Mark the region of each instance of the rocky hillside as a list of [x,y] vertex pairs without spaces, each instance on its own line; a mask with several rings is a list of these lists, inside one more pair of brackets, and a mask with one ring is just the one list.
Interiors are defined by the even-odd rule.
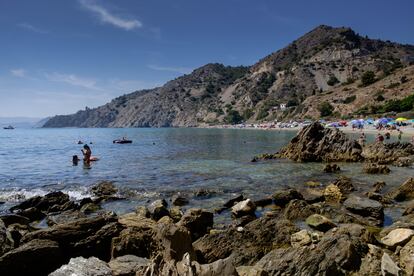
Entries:
[[[139,91],[119,97],[101,107],[80,111],[72,115],[58,116],[51,118],[44,127],[148,127],[193,126],[208,124],[231,123],[246,121],[250,122],[292,118],[318,117],[319,108],[316,103],[326,100],[335,105],[331,113],[339,117],[353,115],[361,106],[356,103],[365,101],[361,95],[371,90],[378,94],[378,90],[369,88],[375,80],[380,83],[393,82],[397,76],[404,85],[397,89],[398,84],[392,84],[392,95],[384,87],[383,100],[402,97],[413,92],[412,67],[414,63],[414,45],[403,45],[387,41],[373,40],[359,35],[349,28],[335,28],[327,26],[319,26],[284,48],[269,55],[250,67],[231,67],[218,64],[208,64],[155,89]],[[360,79],[367,72],[374,72],[374,81],[361,87]],[[345,108],[340,105],[342,99],[356,94],[355,104]]]

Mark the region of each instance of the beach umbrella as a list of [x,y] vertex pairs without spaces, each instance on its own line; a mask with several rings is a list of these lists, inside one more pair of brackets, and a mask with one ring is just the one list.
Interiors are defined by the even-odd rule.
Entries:
[[396,121],[398,122],[407,121],[408,119],[401,117],[399,118],[397,118]]
[[382,118],[378,120],[379,125],[380,124],[385,124],[383,125],[387,124],[390,120],[386,118]]

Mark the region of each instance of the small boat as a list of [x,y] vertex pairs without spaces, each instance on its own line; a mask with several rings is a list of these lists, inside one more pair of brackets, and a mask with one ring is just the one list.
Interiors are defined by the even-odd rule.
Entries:
[[3,128],[5,129],[9,129],[10,130],[14,129],[14,127],[10,125],[6,127]]
[[113,140],[113,143],[120,144],[127,144],[132,143],[132,140],[127,140],[129,139],[121,138],[123,139],[119,139]]

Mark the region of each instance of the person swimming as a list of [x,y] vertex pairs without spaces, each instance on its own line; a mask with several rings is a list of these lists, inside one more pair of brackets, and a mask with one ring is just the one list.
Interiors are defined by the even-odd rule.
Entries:
[[73,166],[77,166],[80,159],[79,158],[77,155],[73,155],[72,159],[73,165]]
[[83,149],[81,151],[84,157],[83,159],[84,163],[89,164],[90,164],[91,158],[92,153],[90,148],[86,143],[83,147]]

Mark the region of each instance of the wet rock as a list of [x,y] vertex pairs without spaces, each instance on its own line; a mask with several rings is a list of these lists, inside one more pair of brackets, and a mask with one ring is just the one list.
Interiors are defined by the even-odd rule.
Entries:
[[384,209],[381,203],[380,203],[376,201],[365,198],[363,198],[356,196],[350,196],[344,203],[345,208],[350,211],[356,214],[367,217],[371,217],[376,219],[380,221],[384,221]]
[[57,242],[49,240],[38,240],[36,239],[24,244],[19,247],[8,252],[0,257],[0,275],[47,275],[54,270],[59,267],[62,263],[66,262],[66,258],[64,256],[62,251]]
[[264,199],[255,200],[254,203],[257,207],[264,207],[272,204],[273,203],[273,199],[271,198],[262,198]]
[[381,240],[382,243],[387,246],[391,248],[395,248],[397,246],[402,246],[409,241],[414,235],[414,230],[410,229],[398,228],[400,229],[397,229],[393,230],[384,237]]
[[382,275],[387,276],[398,276],[402,275],[402,271],[401,270],[395,263],[388,254],[384,252],[381,261],[381,271]]
[[91,191],[95,196],[100,197],[105,197],[112,196],[118,192],[118,190],[112,182],[106,181],[102,181],[95,186],[91,188]]
[[414,153],[414,146],[410,143],[403,143],[397,142],[395,143],[375,143],[368,145],[364,147],[362,155],[365,161],[369,162],[373,162],[383,164],[390,164],[394,163],[398,164],[398,160],[403,157],[411,157]]
[[183,206],[188,204],[189,202],[189,200],[188,199],[184,197],[179,194],[177,194],[172,197],[172,204],[175,206]]
[[81,212],[85,214],[89,214],[94,213],[101,209],[101,208],[98,204],[92,203],[86,203],[88,204],[84,204],[80,209],[80,213]]
[[26,217],[14,214],[8,214],[4,215],[1,215],[0,218],[2,220],[6,227],[12,224],[16,224],[15,223],[23,225],[28,225],[30,222],[30,220]]
[[326,173],[334,173],[340,171],[340,167],[336,164],[329,164],[325,165],[325,166],[323,170]]
[[319,182],[313,181],[307,181],[305,184],[305,186],[312,188],[314,188],[322,186],[323,185]]
[[232,216],[235,218],[239,218],[243,216],[250,215],[254,215],[256,208],[256,207],[252,200],[248,199],[245,200],[240,202],[239,202],[232,207]]
[[239,195],[229,200],[222,205],[226,208],[230,208],[234,206],[235,204],[244,200],[245,200],[244,196],[243,195]]
[[283,217],[287,219],[292,220],[304,219],[318,211],[318,207],[308,204],[306,201],[302,200],[292,200],[288,204],[283,211]]
[[86,257],[89,256],[95,256],[108,261],[110,257],[111,240],[121,232],[122,226],[117,222],[117,218],[111,214],[107,214],[96,217],[81,219],[63,224],[58,224],[46,229],[43,229],[31,232],[22,237],[22,242],[24,243],[36,239],[42,239],[56,241],[68,257],[72,257],[81,255]]
[[387,184],[383,181],[379,181],[379,182],[374,183],[373,188],[373,192],[376,193],[380,193],[382,190],[386,185]]
[[237,227],[241,226],[242,227],[254,220],[256,219],[256,216],[254,215],[246,215],[236,219],[232,224],[233,226]]
[[291,235],[291,245],[294,247],[299,247],[308,245],[312,243],[311,234],[309,231],[305,230],[302,230],[298,232]]
[[321,215],[317,214],[313,214],[306,219],[306,223],[311,227],[319,231],[325,232],[332,228],[336,227],[336,226],[332,221],[325,217]]
[[400,267],[405,270],[406,275],[414,275],[414,236],[400,251],[399,255],[400,257]]
[[43,212],[38,209],[34,207],[31,207],[24,210],[17,212],[18,215],[23,216],[27,218],[31,221],[36,221],[41,220],[46,216]]
[[303,199],[303,198],[302,194],[297,191],[297,190],[289,188],[289,189],[280,190],[275,192],[272,197],[275,204],[279,206],[283,207],[291,201],[291,200],[296,199]]
[[147,207],[143,206],[137,206],[135,210],[135,213],[139,216],[147,218],[150,218],[151,215]]
[[177,222],[182,218],[183,214],[183,213],[179,206],[175,206],[173,207],[169,210],[169,212],[171,217],[175,224]]
[[384,165],[377,164],[373,163],[368,163],[364,165],[363,170],[365,173],[370,174],[389,174],[391,171],[388,166]]
[[347,195],[356,189],[353,187],[352,180],[348,177],[342,176],[338,178],[332,183],[332,184],[336,185],[340,190],[342,194]]
[[[14,247],[10,248],[12,249],[17,247],[20,246],[20,241],[23,236],[33,230],[29,225],[12,224],[7,227],[7,231],[10,233],[12,240],[14,243]],[[3,241],[4,243],[5,244],[1,245],[0,246],[6,246],[8,245],[7,241]],[[0,237],[0,244],[2,239]],[[1,257],[1,253],[0,251],[0,255]]]
[[360,161],[363,159],[361,155],[362,151],[361,145],[347,136],[346,134],[337,129],[326,128],[318,122],[317,122],[305,127],[299,132],[297,136],[293,138],[289,144],[283,148],[277,156],[280,158],[287,158],[295,161],[306,162],[338,162],[342,161],[347,162],[354,161]]
[[132,255],[126,255],[115,258],[108,263],[108,264],[112,272],[112,276],[135,276],[137,271],[141,271],[145,268],[149,266],[150,261],[147,259]]
[[344,197],[341,191],[338,186],[334,185],[335,184],[331,184],[327,186],[324,191],[323,194],[324,197],[327,202],[331,202],[338,203],[344,200]]
[[20,210],[24,210],[33,207],[39,210],[47,213],[52,212],[63,211],[76,208],[76,204],[70,200],[68,195],[62,192],[58,191],[57,192],[53,192],[46,195],[42,197],[39,196],[31,198],[15,206],[10,209],[11,211]]
[[160,200],[157,200],[151,203],[148,207],[148,208],[150,215],[151,218],[157,221],[162,217],[165,216],[169,216],[169,212],[167,208],[168,204],[167,203],[164,199]]
[[399,187],[392,190],[388,193],[387,192],[387,197],[388,197],[397,201],[402,201],[407,200],[414,199],[414,178],[411,178],[406,181],[400,186]]
[[87,259],[83,257],[79,257],[70,259],[69,263],[61,267],[49,275],[52,276],[66,276],[70,275],[83,276],[92,276],[90,275],[99,276],[112,276],[112,272],[108,264],[101,260],[95,257],[91,257]]
[[0,256],[4,254],[14,248],[14,242],[11,234],[6,227],[6,226],[2,220],[0,218]]
[[86,218],[85,214],[79,211],[68,210],[68,211],[61,212],[55,213],[48,215],[46,219],[46,223],[50,226],[56,225],[59,224],[66,224],[66,223],[75,221],[79,219]]
[[290,239],[291,235],[299,231],[298,227],[294,225],[291,221],[275,217],[264,216],[251,222],[244,226],[242,231],[239,231],[235,228],[230,228],[204,236],[193,243],[197,256],[197,260],[202,263],[209,263],[226,258],[233,254],[234,258],[234,263],[236,266],[245,265],[251,265],[258,261],[263,256],[274,248],[290,246]]
[[197,240],[199,238],[208,233],[209,228],[212,228],[213,224],[213,217],[214,217],[213,213],[200,209],[193,208],[186,211],[186,213],[182,216],[181,220],[176,225],[182,226],[186,228],[190,231],[193,241]]
[[208,198],[209,198],[215,195],[216,193],[217,195],[217,191],[205,189],[200,189],[196,191],[195,190],[194,195],[195,197]]

